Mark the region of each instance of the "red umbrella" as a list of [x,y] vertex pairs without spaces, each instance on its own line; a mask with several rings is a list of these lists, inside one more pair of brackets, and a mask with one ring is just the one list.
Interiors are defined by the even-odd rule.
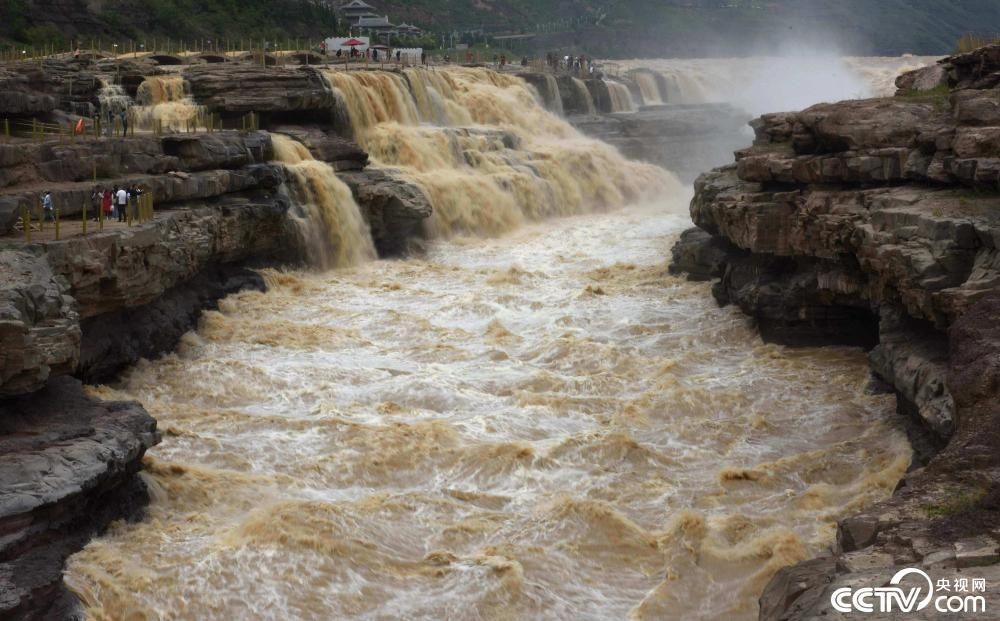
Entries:
[[358,46],[365,45],[365,43],[355,38],[351,38],[341,44],[341,47],[354,47]]

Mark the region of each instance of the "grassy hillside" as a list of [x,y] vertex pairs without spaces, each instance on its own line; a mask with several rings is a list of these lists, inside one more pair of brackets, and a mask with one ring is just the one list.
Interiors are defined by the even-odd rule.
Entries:
[[[539,33],[525,51],[567,50],[598,56],[731,55],[773,51],[802,42],[839,46],[845,52],[860,54],[943,54],[952,52],[963,33],[1000,30],[1000,0],[368,0],[394,21],[410,21],[441,34],[476,30]],[[336,17],[326,4],[309,0],[0,0],[0,41],[47,43],[79,36],[138,40],[152,36],[189,40],[213,39],[321,37],[337,31]],[[476,43],[476,35],[466,34],[464,39]]]

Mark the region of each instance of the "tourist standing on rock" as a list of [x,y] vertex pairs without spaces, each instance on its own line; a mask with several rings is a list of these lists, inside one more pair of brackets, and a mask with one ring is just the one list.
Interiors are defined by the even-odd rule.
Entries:
[[101,206],[106,220],[110,220],[113,216],[113,203],[112,194],[109,189],[105,188],[101,194],[102,198]]
[[128,193],[123,186],[116,191],[117,214],[119,222],[124,222],[126,218],[126,211],[128,203]]
[[426,52],[421,51],[421,64],[425,66],[426,66],[427,62],[426,61]]
[[122,137],[126,137],[128,130],[128,113],[126,109],[123,109],[120,113],[121,122],[123,131],[122,132]]
[[98,220],[100,214],[103,209],[103,204],[104,194],[99,186],[95,186],[92,193],[91,200],[91,205],[93,212],[93,219]]
[[54,221],[54,209],[52,196],[50,191],[45,191],[43,198],[43,206],[44,216],[46,221]]

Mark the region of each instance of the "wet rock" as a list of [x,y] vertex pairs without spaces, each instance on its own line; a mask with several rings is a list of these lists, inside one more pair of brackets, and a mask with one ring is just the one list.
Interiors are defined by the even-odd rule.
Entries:
[[835,572],[836,559],[829,557],[822,557],[779,570],[770,582],[761,597],[759,603],[761,619],[780,620],[790,619],[800,610],[812,607],[822,595],[825,588],[832,580]]
[[76,375],[89,383],[99,383],[113,380],[122,370],[142,359],[154,359],[175,349],[183,335],[196,327],[203,311],[216,309],[220,299],[243,290],[263,291],[267,287],[258,273],[239,266],[209,265],[193,278],[166,291],[145,305],[104,314],[85,320],[82,325],[83,337],[81,345],[80,361]]
[[369,224],[375,246],[381,256],[396,256],[406,252],[412,239],[420,234],[421,223],[432,214],[432,207],[427,197],[420,188],[388,169],[370,169],[363,171],[342,173],[338,175],[351,189]]
[[102,402],[84,396],[79,382],[68,377],[51,381],[44,390],[30,397],[0,401],[0,530],[4,535],[0,540],[0,616],[7,618],[52,618],[58,614],[53,611],[68,600],[62,581],[63,562],[92,536],[103,531],[113,520],[136,517],[148,500],[148,493],[137,477],[145,451],[159,441],[155,422],[138,403]]
[[726,263],[730,255],[739,252],[722,238],[712,236],[697,227],[683,231],[679,240],[672,248],[672,260],[669,269],[671,274],[679,275],[686,274],[689,280],[696,281],[704,281],[724,276]]

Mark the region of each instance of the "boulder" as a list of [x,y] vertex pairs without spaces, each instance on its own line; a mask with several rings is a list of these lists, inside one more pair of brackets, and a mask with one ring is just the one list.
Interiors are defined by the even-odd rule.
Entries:
[[369,224],[375,246],[381,256],[394,256],[404,253],[408,248],[412,239],[419,234],[421,222],[432,214],[432,207],[427,197],[420,188],[399,174],[387,169],[368,169],[364,171],[346,172],[338,175],[351,189]]

